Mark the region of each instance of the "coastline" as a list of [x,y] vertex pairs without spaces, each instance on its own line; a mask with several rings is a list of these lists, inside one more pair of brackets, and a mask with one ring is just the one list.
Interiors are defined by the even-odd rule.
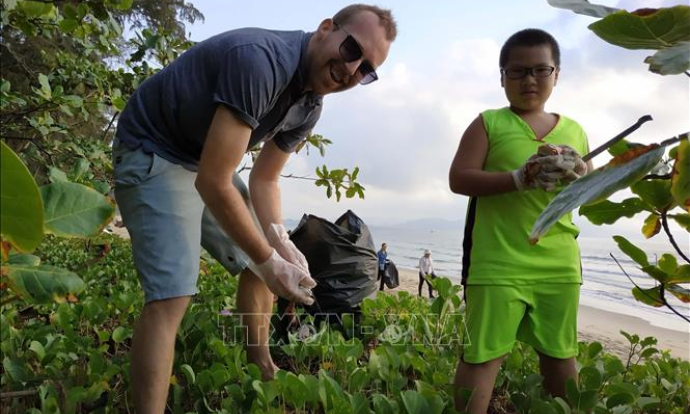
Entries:
[[[658,350],[667,350],[674,357],[690,360],[690,331],[682,332],[653,325],[647,321],[638,317],[609,311],[581,304],[578,313],[578,334],[579,340],[600,342],[606,351],[614,354],[627,361],[630,345],[625,337],[619,332],[622,330],[632,335],[636,334],[642,339],[649,336],[656,338],[658,342],[656,346]],[[398,291],[406,291],[414,295],[418,294],[418,270],[398,267],[400,285],[395,289],[391,290],[386,288],[385,292],[394,293]],[[423,285],[422,293],[426,298],[428,294],[428,289]]]

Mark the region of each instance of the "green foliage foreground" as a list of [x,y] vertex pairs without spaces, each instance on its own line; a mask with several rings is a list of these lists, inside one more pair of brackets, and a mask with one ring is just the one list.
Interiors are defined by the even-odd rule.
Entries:
[[[453,377],[462,343],[462,308],[458,295],[460,288],[443,279],[434,281],[440,296],[432,303],[400,291],[396,296],[385,294],[365,302],[359,324],[345,318],[343,330],[302,330],[290,335],[290,342],[273,348],[276,360],[282,368],[274,381],[261,382],[258,368],[247,364],[241,341],[232,339],[238,322],[233,312],[237,278],[229,277],[217,263],[204,260],[199,285],[201,293],[195,298],[178,333],[169,404],[171,413],[452,413]],[[105,234],[91,241],[46,238],[37,251],[47,264],[80,273],[87,287],[76,302],[28,305],[17,301],[2,307],[0,336],[2,353],[1,408],[3,413],[115,413],[132,412],[129,396],[129,354],[133,324],[144,300],[132,265],[128,242]],[[690,399],[690,362],[675,359],[655,347],[656,339],[625,334],[630,343],[630,357],[623,360],[603,351],[601,343],[581,343],[578,364],[580,371],[580,384],[569,384],[567,400],[548,398],[541,385],[537,357],[528,347],[517,346],[507,359],[497,381],[491,413],[685,413]]]

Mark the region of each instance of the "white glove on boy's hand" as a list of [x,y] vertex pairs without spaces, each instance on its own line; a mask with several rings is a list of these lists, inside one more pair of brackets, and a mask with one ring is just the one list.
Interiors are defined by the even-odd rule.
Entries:
[[272,253],[265,262],[258,264],[250,261],[248,268],[262,280],[272,292],[286,299],[310,305],[315,301],[310,289],[316,286],[316,282],[311,278],[308,272],[299,267],[292,264],[279,255],[274,248]]
[[267,239],[270,245],[286,260],[296,266],[300,267],[309,274],[309,268],[308,263],[305,257],[289,238],[289,235],[282,224],[271,224],[268,230]]
[[518,190],[524,190],[532,188],[539,188],[549,191],[555,191],[558,184],[566,184],[579,178],[587,172],[587,166],[576,151],[570,147],[565,145],[558,145],[546,144],[539,147],[538,152],[527,160],[527,162],[519,169],[512,172],[511,175]]

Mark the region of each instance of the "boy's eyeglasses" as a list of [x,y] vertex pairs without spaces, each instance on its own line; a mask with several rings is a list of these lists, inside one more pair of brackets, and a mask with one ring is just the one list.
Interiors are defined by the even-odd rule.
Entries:
[[[339,52],[342,59],[347,63],[353,62],[361,59],[363,55],[363,51],[359,43],[354,37],[347,32],[344,27],[337,25],[336,26],[343,30],[347,37],[344,39],[339,48]],[[378,80],[378,76],[370,63],[366,60],[364,60],[357,69],[355,73],[355,77],[361,85],[366,85]]]
[[555,67],[551,66],[539,66],[531,68],[507,68],[509,69],[502,68],[500,73],[504,74],[507,78],[516,80],[521,79],[527,76],[528,74],[534,77],[539,78],[544,78],[548,77],[555,71]]

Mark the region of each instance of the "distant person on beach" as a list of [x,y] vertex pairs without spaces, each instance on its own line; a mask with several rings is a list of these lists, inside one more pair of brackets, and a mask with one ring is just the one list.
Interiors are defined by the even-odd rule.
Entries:
[[389,262],[387,250],[387,244],[382,242],[381,249],[377,252],[378,262],[378,279],[380,279],[380,286],[379,290],[382,291],[384,290],[385,280],[385,272]]
[[505,356],[511,351],[516,340],[530,344],[538,352],[545,388],[551,395],[564,397],[566,379],[578,377],[574,358],[578,354],[577,317],[581,278],[580,255],[576,238],[579,232],[568,213],[534,247],[529,244],[528,237],[535,220],[554,197],[558,186],[592,169],[591,164],[585,164],[578,155],[589,152],[586,133],[576,122],[562,115],[545,111],[545,105],[557,82],[560,70],[560,54],[557,42],[550,34],[538,29],[525,29],[512,35],[502,47],[499,60],[500,78],[509,106],[482,112],[468,127],[463,135],[449,173],[450,189],[455,193],[470,196],[466,218],[462,277],[465,288],[467,344],[460,359],[455,379],[456,389],[473,390],[468,399],[457,391],[455,402],[457,410],[473,413],[486,413],[497,373]]
[[[201,245],[233,275],[239,275],[236,310],[247,333],[247,361],[257,365],[264,379],[273,378],[277,369],[269,352],[268,338],[274,295],[310,305],[314,300],[309,290],[317,284],[311,277],[305,257],[290,240],[283,224],[279,180],[285,163],[304,142],[321,116],[324,96],[378,80],[377,69],[384,63],[398,31],[390,10],[356,3],[321,21],[313,32],[242,28],[221,33],[195,44],[172,63],[141,83],[127,103],[119,119],[113,153],[116,200],[131,238],[134,259],[146,302],[134,327],[131,364],[134,411],[140,414],[164,413],[173,365],[176,334],[192,297],[196,293]],[[236,171],[247,151],[261,145],[246,186]],[[354,113],[333,114],[347,123]]]
[[428,276],[432,279],[436,278],[436,273],[435,275],[433,261],[431,257],[431,250],[426,249],[423,255],[419,261],[419,275],[418,296],[422,297],[422,292],[423,284],[425,283],[428,285],[429,295],[430,298],[434,298],[433,291],[431,284],[427,278]]

